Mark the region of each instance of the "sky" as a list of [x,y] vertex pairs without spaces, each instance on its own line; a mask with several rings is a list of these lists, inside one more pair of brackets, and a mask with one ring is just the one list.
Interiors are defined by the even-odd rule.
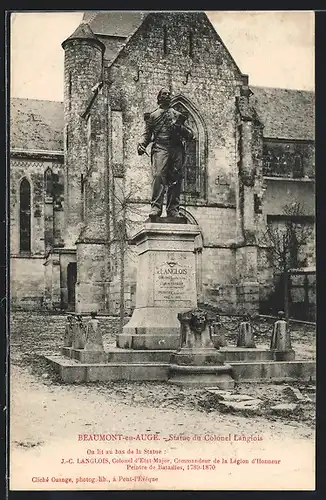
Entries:
[[[251,85],[309,90],[314,90],[314,13],[310,11],[211,11],[206,13],[242,72],[249,75],[249,81]],[[71,11],[69,12],[16,12],[11,14],[11,71],[11,96],[16,97],[59,101],[63,101],[63,74],[64,52],[61,46],[62,41],[72,34],[82,19],[83,12]]]

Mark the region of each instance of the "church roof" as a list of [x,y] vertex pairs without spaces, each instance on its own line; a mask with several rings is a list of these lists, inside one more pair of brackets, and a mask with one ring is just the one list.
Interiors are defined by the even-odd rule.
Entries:
[[249,86],[254,94],[251,99],[264,126],[264,138],[272,138],[304,140],[314,140],[314,131],[315,117],[314,113],[315,103],[315,96],[314,92],[300,90]]
[[[298,140],[314,140],[314,93],[309,91],[251,86],[251,90],[254,92],[253,99],[259,116],[264,126],[264,138]],[[16,98],[12,98],[11,103],[11,148],[27,150],[40,150],[63,151],[63,133],[64,123],[63,102]]]
[[63,102],[17,98],[12,98],[10,105],[10,125],[11,149],[17,149],[27,151],[33,150],[56,151],[63,151],[63,137],[64,121]]
[[67,42],[71,40],[91,40],[96,41],[104,50],[104,47],[102,43],[94,34],[94,33],[88,23],[84,21],[82,21],[78,26],[74,32],[68,38],[62,42],[62,47],[64,48]]
[[[265,126],[264,131],[264,137],[278,138],[314,140],[314,93],[312,92],[278,88],[258,87],[250,87],[254,92],[253,100],[258,113]],[[153,13],[153,11],[86,11],[83,16],[83,22],[87,22],[95,35],[96,35],[104,41],[104,36],[119,37],[123,40],[120,45],[112,46],[106,50],[106,59],[111,63],[120,52],[130,36],[137,30],[147,15]]]
[[139,27],[146,14],[145,12],[137,11],[101,11],[99,12],[89,11],[84,13],[83,17],[83,21],[89,24],[93,32],[97,35],[102,35],[124,37],[126,38]]
[[70,39],[87,39],[91,38],[92,39],[96,39],[94,33],[87,22],[83,22],[78,25],[78,26],[74,32],[67,38]]

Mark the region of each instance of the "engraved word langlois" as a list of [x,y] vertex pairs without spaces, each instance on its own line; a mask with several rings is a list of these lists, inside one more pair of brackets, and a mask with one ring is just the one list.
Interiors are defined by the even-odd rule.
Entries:
[[161,259],[157,257],[154,276],[154,301],[169,301],[174,303],[177,301],[187,302],[190,300],[193,289],[193,279],[194,281],[193,271],[189,257],[192,256],[186,256],[180,252],[176,252],[168,255],[168,258]]

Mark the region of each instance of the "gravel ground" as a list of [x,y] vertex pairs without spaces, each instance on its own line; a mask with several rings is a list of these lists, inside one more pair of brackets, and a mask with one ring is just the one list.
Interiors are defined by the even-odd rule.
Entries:
[[[298,404],[296,409],[276,416],[271,410],[271,406],[277,403],[289,403],[293,401],[285,389],[285,384],[241,384],[235,391],[262,399],[263,403],[260,409],[253,413],[243,412],[239,413],[225,412],[217,400],[203,389],[182,388],[165,383],[147,382],[116,382],[66,385],[62,383],[43,358],[43,354],[56,353],[62,343],[63,325],[62,317],[18,312],[12,314],[10,339],[11,379],[11,432],[12,448],[18,463],[20,459],[26,464],[27,453],[39,448],[48,449],[56,443],[59,435],[62,441],[79,432],[101,432],[105,429],[118,430],[123,428],[124,432],[158,432],[162,434],[177,433],[236,433],[240,431],[245,434],[260,433],[278,440],[296,442],[313,442],[315,417],[315,386],[311,383],[290,385],[299,387],[302,393],[310,398],[310,402]],[[299,359],[314,359],[315,332],[312,327],[298,325],[292,332],[293,346]],[[105,346],[113,343],[118,326],[118,319],[105,317]],[[266,339],[261,335],[257,342],[266,347]]]
[[[20,377],[27,372],[39,387],[48,386],[53,388],[57,391],[70,391],[69,387],[61,382],[56,374],[43,358],[43,353],[52,354],[57,353],[61,345],[64,328],[64,320],[62,316],[48,315],[41,315],[20,312],[12,314],[11,321],[10,344],[11,369],[14,375],[16,369],[20,368]],[[223,411],[217,401],[202,390],[178,387],[167,383],[151,382],[133,382],[116,381],[104,383],[80,384],[79,390],[87,389],[89,393],[104,392],[113,401],[120,404],[144,407],[194,410],[208,414],[212,412],[217,413]],[[291,385],[300,388],[302,393],[311,399],[311,403],[306,403],[298,406],[297,411],[278,416],[273,415],[269,407],[277,403],[288,403],[293,401],[284,389],[286,384],[241,384],[236,388],[236,392],[252,395],[263,400],[263,406],[256,416],[263,416],[271,421],[286,421],[291,420],[304,423],[313,429],[315,414],[314,416],[315,386],[311,383],[303,384],[299,382]],[[302,324],[297,324],[292,329],[292,340],[297,359],[315,359],[315,332],[313,327]],[[102,318],[104,337],[104,343],[107,348],[114,343],[119,323],[118,318]],[[257,338],[257,346],[268,346],[269,337],[265,334]],[[227,335],[229,344],[235,343],[235,334]],[[266,329],[266,325],[262,324],[261,329]]]

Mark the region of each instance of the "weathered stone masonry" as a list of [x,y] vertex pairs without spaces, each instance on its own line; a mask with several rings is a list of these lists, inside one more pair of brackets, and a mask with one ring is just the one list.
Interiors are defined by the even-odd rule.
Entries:
[[[149,156],[138,157],[135,148],[144,126],[144,114],[155,109],[158,91],[164,86],[170,87],[174,98],[173,104],[189,113],[189,120],[196,133],[196,164],[182,198],[183,212],[189,221],[198,223],[202,232],[196,252],[198,298],[218,304],[226,311],[245,309],[258,310],[260,299],[268,295],[272,282],[272,271],[268,265],[265,249],[260,246],[259,235],[267,223],[267,215],[275,209],[274,199],[286,181],[264,178],[264,145],[269,132],[272,142],[276,136],[293,142],[291,116],[286,116],[284,129],[289,136],[284,138],[278,110],[278,132],[274,132],[268,112],[268,95],[249,87],[248,75],[243,75],[204,13],[153,13],[128,17],[121,36],[108,13],[99,13],[88,23],[82,23],[62,45],[65,53],[64,121],[61,126],[63,142],[56,148],[64,151],[64,166],[53,170],[56,196],[49,193],[45,172],[48,164],[36,163],[32,187],[32,253],[28,256],[22,256],[17,246],[19,227],[17,192],[18,177],[34,172],[25,162],[20,169],[16,163],[12,163],[12,254],[18,256],[12,269],[14,294],[17,305],[29,302],[31,307],[74,308],[81,312],[97,311],[116,314],[122,296],[128,313],[134,304],[136,260],[134,250],[126,242],[147,216],[152,176]],[[295,198],[312,187],[312,182],[290,182],[284,199]],[[29,143],[26,139],[22,150],[34,149],[41,141],[33,136]],[[23,275],[19,262],[28,263],[30,271]],[[306,148],[314,147],[309,136]],[[121,277],[125,282],[124,290],[120,290]],[[306,197],[310,201],[314,195],[311,190]],[[277,213],[282,213],[283,206],[278,206]],[[311,162],[304,160],[312,172]],[[302,134],[307,139],[307,129]]]

